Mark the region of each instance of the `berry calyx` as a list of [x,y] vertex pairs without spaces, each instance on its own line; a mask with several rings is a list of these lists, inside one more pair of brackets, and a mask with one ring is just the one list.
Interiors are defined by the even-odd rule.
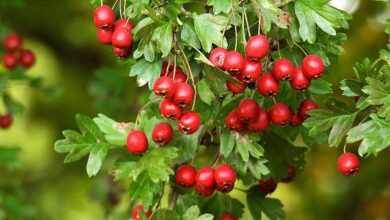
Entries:
[[125,58],[129,56],[131,49],[129,48],[123,48],[117,47],[113,47],[113,51],[114,55],[115,55],[121,58]]
[[93,15],[94,22],[97,28],[105,28],[109,27],[113,25],[115,20],[115,14],[112,8],[106,5],[102,5],[102,6],[96,8]]
[[18,64],[18,60],[16,56],[14,54],[10,53],[5,53],[2,59],[2,60],[5,67],[6,68],[10,70],[14,69],[17,65]]
[[278,80],[286,80],[291,78],[291,74],[292,75],[295,68],[293,63],[290,60],[286,59],[280,59],[276,61],[275,61],[272,72],[273,76]]
[[167,118],[174,119],[179,119],[181,115],[181,110],[178,105],[177,105],[172,101],[169,99],[165,99],[160,103],[159,108],[160,112],[162,116]]
[[12,114],[8,113],[7,114],[0,116],[0,127],[4,129],[5,129],[9,128],[12,124],[13,122],[13,118]]
[[139,204],[139,205],[134,206],[131,211],[131,216],[133,220],[142,220],[141,213],[143,213],[145,217],[149,218],[152,214],[152,212],[150,210],[146,211],[144,210],[144,206]]
[[197,173],[195,168],[193,166],[189,165],[181,165],[176,171],[175,175],[175,179],[176,183],[177,184],[184,187],[191,187],[195,185],[195,181]]
[[296,170],[295,166],[291,165],[288,166],[287,175],[281,179],[281,182],[288,183],[294,180],[294,179],[296,175]]
[[268,194],[272,193],[276,190],[277,186],[277,182],[272,178],[267,178],[269,179],[262,179],[258,181],[259,185],[259,189],[261,193]]
[[238,72],[242,69],[244,64],[244,59],[240,52],[234,51],[229,51],[226,55],[223,68],[228,71],[234,72]]
[[308,113],[313,110],[319,108],[318,104],[312,100],[308,99],[306,99],[302,101],[299,108],[299,112],[298,113],[300,117],[304,119],[308,117],[309,116]]
[[225,123],[226,127],[232,130],[240,131],[240,130],[244,129],[244,125],[240,119],[236,111],[237,110],[234,110],[228,114],[225,119]]
[[12,52],[21,48],[23,43],[23,41],[20,35],[16,33],[10,33],[4,38],[3,43],[4,47],[6,51]]
[[189,84],[185,83],[178,83],[177,82],[175,91],[173,95],[173,100],[179,107],[183,108],[192,103],[194,96],[194,91],[192,87]]
[[226,193],[232,191],[234,187],[236,179],[236,174],[235,170],[229,165],[227,164],[223,164],[218,166],[217,166],[214,171],[214,177],[216,185],[216,187],[218,191]]
[[269,119],[270,121],[267,111],[261,108],[260,109],[257,118],[254,120],[249,122],[248,124],[248,128],[250,131],[259,132],[263,131],[267,128],[269,124]]
[[310,85],[310,79],[308,78],[304,75],[301,67],[297,67],[293,72],[293,73],[291,76],[291,78],[290,83],[293,88],[297,90],[303,91],[307,89]]
[[269,50],[269,42],[266,36],[262,35],[257,35],[249,38],[249,39],[246,46],[246,55],[249,59],[254,60],[258,60],[264,57],[268,54]]
[[173,136],[173,130],[170,124],[168,123],[164,123],[160,123],[155,126],[152,132],[152,140],[158,144],[164,145],[169,143],[172,140]]
[[257,82],[257,88],[260,94],[267,97],[277,95],[279,92],[279,83],[273,75],[269,73],[266,73],[262,75]]
[[28,68],[32,67],[34,64],[36,59],[34,53],[30,50],[27,49],[23,49],[20,53],[19,62],[23,67]]
[[224,214],[218,219],[221,220],[237,220],[237,219],[234,215],[225,213],[226,214]]
[[199,169],[196,176],[196,185],[200,186],[198,187],[209,188],[214,188],[215,184],[214,171],[214,169],[210,167],[204,167],[200,169]]
[[262,67],[260,63],[247,60],[244,63],[243,67],[240,74],[243,82],[249,84],[256,81],[259,77],[261,73],[262,69]]
[[239,82],[227,81],[226,84],[227,89],[233,93],[234,94],[239,94],[244,92],[246,88],[246,84],[245,84],[241,82]]
[[136,130],[129,132],[129,133],[127,137],[127,151],[133,154],[140,154],[145,152],[148,148],[148,141],[146,136],[144,132],[142,131]]
[[353,154],[355,153],[346,152],[339,156],[337,161],[338,167],[339,172],[345,176],[348,176],[355,175],[359,172],[360,166],[360,161],[357,155]]
[[201,120],[199,114],[196,112],[187,112],[181,116],[179,122],[178,120],[178,125],[179,131],[185,134],[192,134],[196,132],[199,128],[201,123]]
[[211,63],[215,66],[219,68],[223,68],[226,56],[227,56],[228,52],[226,49],[222,48],[214,48],[211,52],[209,56],[209,59]]
[[115,29],[112,35],[112,45],[116,47],[126,48],[130,48],[132,44],[132,35],[130,31],[128,29],[124,28],[115,28]]
[[290,125],[293,126],[299,126],[303,123],[304,119],[298,114],[293,114],[291,118]]
[[274,104],[271,108],[269,112],[272,123],[274,124],[283,126],[288,124],[290,122],[292,114],[290,108],[286,104],[282,103],[279,102],[279,103]]
[[245,123],[256,119],[259,113],[260,108],[259,107],[257,103],[254,99],[247,98],[242,100],[241,101],[237,109],[237,113],[241,121],[242,121]]
[[100,43],[104,44],[109,45],[112,43],[112,39],[113,31],[110,29],[105,28],[101,28],[97,30],[97,37]]
[[319,78],[324,72],[324,64],[321,57],[317,56],[318,55],[310,54],[312,55],[308,55],[303,59],[302,64],[302,69],[305,76],[309,79],[315,78]]
[[153,89],[154,93],[158,96],[167,97],[171,97],[174,95],[176,86],[175,87],[175,82],[170,78],[166,76],[163,76],[156,80],[156,81],[154,84]]

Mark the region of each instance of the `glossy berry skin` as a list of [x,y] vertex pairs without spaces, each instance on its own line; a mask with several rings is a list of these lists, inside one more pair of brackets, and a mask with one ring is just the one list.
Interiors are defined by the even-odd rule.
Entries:
[[308,113],[313,110],[319,108],[318,104],[314,102],[315,101],[308,99],[306,99],[302,101],[299,108],[299,112],[298,113],[300,117],[304,119],[308,117],[309,116]]
[[31,50],[25,49],[20,52],[19,62],[23,67],[28,68],[32,67],[35,63],[36,59],[34,54]]
[[349,152],[346,152],[339,156],[337,161],[338,167],[339,172],[345,176],[348,176],[355,175],[359,172],[360,166],[360,161],[357,155],[354,154]]
[[216,183],[215,184],[214,172],[215,172],[213,168],[209,167],[204,167],[200,169],[199,169],[196,176],[196,185],[198,185],[205,188],[214,188]]
[[113,47],[113,51],[114,55],[115,55],[121,58],[125,58],[129,56],[130,52],[130,48],[123,48],[117,47]]
[[262,75],[257,82],[257,88],[259,93],[264,96],[268,97],[277,95],[279,92],[279,83],[274,77],[271,73],[266,73]]
[[258,60],[264,57],[268,54],[269,50],[269,42],[266,36],[262,35],[257,35],[249,38],[249,39],[246,46],[246,55],[249,59],[254,60]]
[[150,210],[145,212],[143,205],[137,205],[133,207],[131,211],[131,216],[133,220],[142,220],[141,213],[143,212],[145,217],[149,218],[152,214],[152,212]]
[[212,196],[215,191],[215,187],[214,186],[212,187],[205,187],[200,184],[197,184],[196,182],[194,189],[195,187],[195,190],[199,195],[204,197],[208,197]]
[[115,20],[115,14],[112,8],[106,5],[102,5],[102,6],[96,8],[93,15],[94,22],[97,28],[104,28],[109,27],[113,25]]
[[274,104],[271,108],[269,112],[270,117],[273,124],[279,125],[283,126],[289,124],[292,116],[292,113],[290,109],[286,104],[282,103],[279,102],[279,103]]
[[3,64],[7,69],[11,70],[15,68],[18,64],[18,60],[16,56],[14,54],[10,53],[6,53],[6,55],[5,53],[2,59]]
[[290,125],[296,127],[294,126],[299,126],[303,123],[304,119],[298,114],[293,114],[291,118]]
[[209,59],[211,63],[215,66],[219,68],[223,68],[226,56],[227,56],[228,52],[226,49],[222,48],[214,48],[211,52],[209,56]]
[[199,128],[201,123],[201,119],[198,113],[196,112],[187,112],[181,116],[179,121],[178,122],[178,128],[181,133],[188,134],[192,134],[196,132]]
[[234,94],[239,94],[244,92],[246,88],[246,84],[245,84],[241,82],[239,82],[227,81],[226,84],[227,89],[233,93]]
[[4,47],[6,51],[12,52],[21,48],[23,43],[23,41],[19,34],[15,33],[10,33],[4,38],[3,43]]
[[112,39],[113,31],[110,29],[105,28],[101,28],[97,30],[97,38],[101,44],[110,45],[112,43]]
[[154,128],[152,132],[152,138],[154,142],[158,144],[163,145],[170,143],[173,137],[173,130],[170,124],[162,122],[162,123],[157,124]]
[[194,96],[194,92],[193,87],[186,83],[177,83],[176,86],[175,91],[173,95],[173,100],[179,107],[183,108],[192,103]]
[[225,213],[226,214],[224,214],[218,219],[221,220],[237,220],[237,219],[234,215]]
[[256,119],[259,113],[260,108],[259,107],[257,103],[254,99],[247,98],[242,100],[241,101],[237,109],[237,113],[241,121],[245,122],[245,123]]
[[297,90],[303,91],[307,89],[310,85],[310,79],[309,79],[303,74],[302,69],[301,67],[296,67],[291,77],[290,83],[293,88]]
[[243,123],[240,119],[236,111],[237,110],[233,110],[233,111],[229,113],[226,117],[224,123],[225,121],[225,126],[230,129],[233,130],[239,131],[244,129],[245,125]]
[[160,103],[159,108],[160,112],[162,116],[167,118],[174,119],[178,120],[181,116],[181,110],[179,107],[179,106],[169,99],[165,99]]
[[286,59],[278,59],[274,64],[272,72],[273,76],[278,80],[285,80],[290,79],[292,74],[295,69],[294,65],[290,60]]
[[167,97],[171,97],[174,95],[176,86],[174,81],[170,78],[166,76],[163,76],[156,80],[156,81],[154,84],[153,89],[154,93],[158,96]]
[[193,166],[189,165],[182,165],[176,170],[175,175],[175,183],[183,187],[191,187],[195,185],[195,181],[197,173],[196,169]]
[[133,154],[141,154],[148,150],[148,141],[146,136],[144,132],[143,131],[136,130],[129,132],[129,133],[127,137],[127,151]]
[[132,35],[130,31],[125,28],[116,28],[113,33],[112,36],[112,45],[116,47],[126,48],[130,48],[132,44]]
[[281,179],[281,182],[286,183],[288,183],[294,180],[296,176],[296,170],[295,166],[291,165],[288,166],[287,175]]
[[308,79],[319,78],[324,72],[324,64],[321,58],[322,57],[316,56],[318,55],[310,54],[312,55],[308,55],[303,59],[302,64],[302,69],[304,74]]
[[277,187],[277,183],[273,178],[269,178],[267,179],[262,179],[258,181],[259,185],[259,189],[261,193],[268,194],[273,193]]
[[240,52],[234,51],[229,51],[226,56],[223,68],[228,71],[235,72],[236,72],[240,71],[243,67],[244,63],[244,59]]
[[133,25],[129,20],[125,19],[120,19],[116,21],[114,25],[114,27],[115,29],[124,28],[128,30],[130,32],[132,31]]
[[0,126],[1,128],[5,129],[9,128],[12,124],[13,123],[13,119],[12,115],[8,113],[9,114],[7,114],[0,116]]
[[254,82],[256,82],[260,75],[262,70],[262,66],[259,62],[255,62],[247,60],[244,63],[243,67],[240,74],[243,81],[244,82],[248,84]]
[[222,164],[218,166],[217,166],[214,171],[214,177],[216,185],[217,190],[221,192],[227,193],[233,190],[235,183],[237,176],[236,178],[236,173],[235,171],[230,165],[226,164]]
[[260,109],[257,118],[254,120],[249,122],[248,125],[248,129],[251,131],[256,132],[260,132],[265,130],[269,125],[269,121],[270,121],[267,111],[261,108]]

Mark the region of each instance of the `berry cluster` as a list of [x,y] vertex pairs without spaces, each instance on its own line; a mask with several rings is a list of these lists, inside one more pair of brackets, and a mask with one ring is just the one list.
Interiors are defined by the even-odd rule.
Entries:
[[209,167],[203,167],[197,171],[193,166],[189,165],[181,165],[176,171],[175,176],[176,184],[177,184],[183,187],[194,187],[196,192],[205,197],[209,197],[213,194],[215,190],[225,193],[232,191],[234,187],[236,179],[236,173],[230,165],[226,164],[221,164],[215,168]]
[[23,43],[23,39],[22,38],[19,34],[15,33],[9,33],[3,40],[3,45],[6,52],[3,56],[2,61],[4,65],[7,69],[12,70],[16,68],[19,65],[27,69],[33,66],[35,62],[35,55],[32,51],[28,49],[22,48]]
[[117,56],[123,58],[128,57],[131,51],[132,44],[133,40],[132,31],[133,26],[131,22],[127,19],[123,18],[116,20],[116,16],[114,10],[110,7],[106,5],[103,5],[97,8],[96,8],[93,14],[94,23],[97,28],[97,38],[102,44],[109,45],[113,45],[113,53]]
[[152,215],[152,211],[149,210],[147,211],[144,210],[144,206],[140,204],[136,205],[132,208],[132,209],[130,214],[133,220],[142,220],[141,214],[142,212],[144,216],[148,218]]
[[0,128],[5,129],[9,128],[12,124],[13,123],[13,119],[12,114],[8,113],[7,114],[1,115],[0,118]]

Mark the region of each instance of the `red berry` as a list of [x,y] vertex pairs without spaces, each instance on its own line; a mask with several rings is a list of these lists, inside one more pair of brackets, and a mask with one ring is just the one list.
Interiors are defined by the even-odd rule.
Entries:
[[106,5],[102,5],[104,6],[97,7],[94,12],[93,17],[95,25],[99,28],[105,27],[109,27],[113,25],[115,20],[115,14],[112,8]]
[[114,55],[115,55],[121,58],[125,58],[129,56],[131,49],[129,48],[123,48],[117,47],[113,47],[113,51]]
[[301,102],[298,112],[299,116],[304,119],[308,117],[309,116],[308,113],[313,110],[319,108],[318,104],[314,102],[315,101],[308,99],[306,99]]
[[4,54],[3,58],[2,58],[4,66],[8,69],[10,70],[14,69],[17,65],[18,64],[18,60],[16,56],[14,54],[10,53],[5,53],[7,54]]
[[132,21],[130,21],[126,19],[120,19],[116,21],[114,25],[115,30],[116,29],[121,28],[123,28],[127,29],[130,33],[132,30],[133,26],[131,22]]
[[200,195],[204,197],[211,197],[209,196],[213,195],[214,191],[215,191],[215,187],[205,187],[201,185],[196,183],[195,186],[195,191]]
[[173,95],[173,100],[177,105],[178,103],[179,107],[183,108],[192,103],[194,96],[194,91],[192,87],[189,84],[185,83],[178,83],[177,82],[175,91]]
[[200,169],[199,169],[196,176],[196,185],[198,185],[205,188],[214,188],[215,186],[214,169],[210,167],[204,167]]
[[125,28],[115,28],[115,29],[112,35],[112,45],[116,47],[126,48],[130,48],[132,44],[132,35],[130,31]]
[[224,214],[218,219],[221,220],[237,220],[237,219],[234,215],[225,213],[226,214]]
[[282,125],[282,126],[287,124],[290,122],[292,115],[292,113],[290,109],[286,104],[282,103],[275,103],[271,108],[269,113],[271,118],[272,123],[276,124],[277,125]]
[[302,69],[301,67],[296,67],[292,75],[291,76],[291,80],[290,82],[292,87],[297,90],[301,90],[302,91],[307,89],[310,85],[310,79],[309,79],[303,74]]
[[249,59],[254,60],[258,60],[264,57],[268,54],[269,50],[269,42],[266,36],[262,35],[257,35],[249,38],[249,39],[246,46],[246,55]]
[[269,178],[267,179],[263,179],[259,180],[259,188],[260,192],[264,193],[265,194],[269,194],[274,192],[277,187],[277,183],[273,178]]
[[158,123],[154,128],[152,134],[152,140],[158,144],[164,145],[169,143],[172,140],[173,136],[173,130],[170,124],[168,123]]
[[264,130],[268,127],[269,123],[269,117],[267,111],[263,110],[265,109],[260,108],[257,118],[254,120],[249,122],[248,124],[248,128],[250,131],[259,132]]
[[237,113],[241,121],[246,122],[248,122],[256,119],[259,113],[260,108],[259,107],[257,103],[254,99],[247,98],[242,100],[241,101],[237,109]]
[[283,80],[290,79],[293,72],[295,68],[293,63],[290,60],[286,59],[278,59],[274,64],[274,66],[272,72],[273,76],[278,80]]
[[244,125],[241,121],[236,111],[237,110],[234,110],[228,114],[225,119],[225,124],[227,128],[234,130],[239,131],[243,129],[244,129]]
[[100,43],[104,44],[109,45],[111,44],[112,40],[113,31],[110,29],[104,28],[100,28],[98,29],[97,30],[97,37]]
[[240,52],[234,51],[229,51],[226,55],[225,59],[224,66],[223,66],[225,70],[233,72],[237,72],[241,70],[242,69],[244,64],[244,59]]
[[357,155],[353,154],[354,153],[346,152],[348,153],[344,153],[338,157],[337,164],[338,162],[338,168],[339,172],[345,176],[348,176],[355,175],[359,172],[360,166],[360,161]]
[[145,152],[148,148],[148,141],[146,136],[144,132],[143,131],[135,130],[130,132],[129,133],[127,137],[127,148],[130,153],[136,154],[140,154]]
[[179,121],[178,122],[178,127],[179,131],[185,134],[192,134],[196,132],[199,128],[201,123],[201,119],[198,113],[196,112],[187,112],[181,116]]
[[213,65],[219,68],[223,68],[226,56],[227,56],[228,51],[226,49],[222,48],[214,48],[211,52],[209,56],[209,59]]
[[19,62],[23,67],[28,68],[29,68],[35,64],[35,57],[34,53],[30,50],[26,49],[23,49],[20,54],[19,61]]
[[9,113],[6,114],[1,116],[0,117],[0,127],[4,129],[5,129],[9,128],[12,124],[13,122],[13,118],[11,114]]
[[270,96],[276,96],[279,92],[279,83],[274,77],[271,73],[266,73],[262,75],[257,82],[257,88],[260,94],[267,97]]
[[230,165],[226,164],[221,164],[215,168],[214,175],[215,182],[216,184],[217,190],[226,193],[232,191],[234,187],[236,179],[236,173],[235,171]]
[[245,91],[246,87],[246,85],[244,83],[240,82],[227,81],[226,84],[227,89],[233,93],[233,94],[237,94],[242,93]]
[[131,211],[131,215],[132,219],[136,220],[140,220],[142,219],[141,214],[142,213],[143,213],[145,217],[149,218],[152,214],[153,213],[149,210],[145,212],[143,205],[137,205],[133,207]]
[[293,126],[299,126],[303,123],[304,119],[298,114],[293,114],[291,118],[290,125]]
[[175,177],[176,183],[177,184],[184,187],[191,187],[195,185],[195,181],[197,173],[195,168],[193,166],[189,165],[181,165],[176,171]]
[[160,76],[167,76],[172,79],[173,79],[174,82],[179,83],[183,83],[187,81],[187,77],[186,74],[184,74],[180,67],[178,67],[177,65],[176,70],[174,74],[174,65],[170,65],[168,69],[167,67],[168,65],[165,61],[162,66],[161,72]]
[[167,118],[175,119],[179,119],[181,115],[181,110],[178,105],[175,104],[175,103],[168,99],[164,99],[160,104],[159,108],[162,115],[163,116]]
[[258,79],[260,75],[262,70],[262,66],[260,63],[247,60],[244,63],[243,67],[240,74],[244,82],[248,84],[254,82]]
[[323,74],[324,70],[324,64],[322,60],[319,56],[312,54],[310,55],[308,55],[303,59],[302,64],[302,69],[304,74],[308,79],[317,78],[318,78]]
[[4,38],[3,43],[5,50],[9,51],[11,52],[16,50],[22,47],[23,41],[19,34],[15,33],[10,33]]
[[295,166],[291,165],[288,166],[287,175],[281,179],[281,182],[287,183],[293,181],[296,175],[296,170]]
[[166,76],[163,76],[156,80],[156,81],[154,84],[153,89],[154,93],[158,96],[167,97],[171,97],[174,95],[175,91],[175,82],[170,78]]

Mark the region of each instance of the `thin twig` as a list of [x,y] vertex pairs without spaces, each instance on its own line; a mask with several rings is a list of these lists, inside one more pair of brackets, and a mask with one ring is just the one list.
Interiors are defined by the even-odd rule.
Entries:
[[189,72],[191,78],[192,84],[194,91],[195,95],[194,93],[194,98],[192,108],[192,110],[194,110],[196,102],[197,93],[197,89],[195,83],[195,82],[191,68],[191,67],[188,60],[187,56],[186,56],[184,51],[179,45],[179,49],[182,54],[183,58],[184,61],[186,65]]

